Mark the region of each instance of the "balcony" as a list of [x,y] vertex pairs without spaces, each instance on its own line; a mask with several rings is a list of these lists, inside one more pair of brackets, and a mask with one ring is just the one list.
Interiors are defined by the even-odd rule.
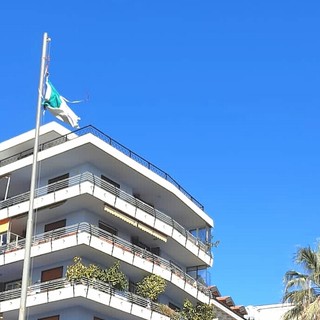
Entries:
[[[201,301],[207,303],[212,296],[210,288],[199,282],[169,261],[105,231],[95,226],[83,222],[78,224],[58,229],[34,236],[32,240],[31,256],[35,257],[53,252],[58,252],[61,250],[70,249],[75,253],[74,247],[81,245],[85,245],[133,266],[151,273],[157,274],[184,292]],[[0,247],[0,266],[24,260],[25,238],[16,242],[12,242]]]
[[[204,206],[193,197],[179,184],[168,174],[142,157],[137,154],[124,146],[99,130],[92,126],[86,126],[86,127],[76,130],[58,138],[48,141],[39,145],[39,151],[47,150],[48,149],[77,138],[87,134],[91,134],[100,139],[127,156],[169,182],[173,185],[189,199],[198,207],[202,210],[204,210]],[[19,160],[27,157],[33,154],[33,148],[19,153],[9,157],[0,161],[0,167],[10,164]]]
[[[27,308],[36,308],[45,304],[57,302],[61,303],[68,299],[77,298],[82,300],[91,301],[92,305],[98,303],[107,307],[115,309],[118,317],[127,320],[141,319],[160,320],[169,320],[169,318],[161,313],[160,305],[143,298],[130,292],[116,290],[106,283],[84,279],[78,282],[72,284],[64,278],[36,284],[28,286],[27,301]],[[17,319],[18,312],[20,304],[21,289],[15,289],[0,293],[0,312],[5,315],[10,312],[12,319]],[[15,316],[14,311],[17,311]]]
[[[116,209],[145,226],[156,230],[167,237],[171,237],[181,245],[208,265],[212,265],[212,257],[210,247],[198,239],[171,217],[152,207],[135,197],[117,188],[113,185],[96,176],[89,172],[85,172],[80,174],[37,189],[35,193],[35,208],[42,208],[71,198],[81,194],[87,193],[103,201],[111,207]],[[0,202],[0,220],[11,217],[20,213],[27,212],[30,193],[28,192],[5,200]]]
[[[0,234],[0,249],[1,247],[1,246],[6,244],[9,243],[18,243],[18,241],[22,239],[22,237],[12,232],[8,232],[10,233],[4,233]],[[1,248],[0,250],[1,252]]]

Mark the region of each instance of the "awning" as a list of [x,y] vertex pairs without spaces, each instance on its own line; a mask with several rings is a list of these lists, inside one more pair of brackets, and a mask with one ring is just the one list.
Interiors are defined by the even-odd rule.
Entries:
[[167,242],[167,237],[159,232],[147,226],[146,225],[139,222],[138,224],[138,228],[139,228],[144,231],[152,235],[158,239],[163,241],[166,242]]
[[137,227],[137,221],[135,219],[131,218],[115,209],[107,205],[105,205],[104,208],[105,211],[117,217],[134,226]]
[[4,220],[0,220],[0,233],[3,233],[8,231],[9,227],[10,219],[2,219]]
[[114,208],[113,208],[108,205],[104,205],[104,210],[109,213],[138,228],[150,234],[156,238],[161,240],[165,242],[167,242],[167,236],[146,225],[143,223],[139,222],[135,219],[130,217],[123,213],[122,213]]

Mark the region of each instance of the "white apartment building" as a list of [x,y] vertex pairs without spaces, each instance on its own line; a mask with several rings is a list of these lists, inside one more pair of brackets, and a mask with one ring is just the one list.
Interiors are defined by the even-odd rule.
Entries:
[[[201,302],[215,304],[218,320],[242,319],[246,309],[235,305],[230,297],[221,297],[216,287],[209,286],[207,269],[214,263],[210,244],[213,221],[201,205],[168,174],[97,129],[90,126],[72,132],[54,121],[40,127],[38,162],[38,180],[34,205],[34,232],[31,251],[32,269],[27,301],[27,312],[29,320],[137,320],[141,319],[160,320],[170,320],[169,316],[164,315],[159,305],[164,304],[173,309],[182,307],[184,300],[188,299],[193,303]],[[30,182],[33,157],[34,130],[27,132],[0,143],[0,320],[17,320],[19,311],[27,216],[29,208]],[[89,281],[71,284],[66,278],[67,267],[71,265],[75,256],[80,257],[85,264],[94,264],[107,268],[120,260],[120,267],[129,281],[129,291],[121,292],[111,289],[108,284]],[[159,275],[167,281],[166,289],[155,304],[135,294],[135,284],[151,273]]]
[[283,315],[293,307],[291,304],[287,303],[277,303],[279,304],[274,304],[255,306],[247,306],[246,309],[247,312],[246,319],[251,320],[281,320],[283,319]]

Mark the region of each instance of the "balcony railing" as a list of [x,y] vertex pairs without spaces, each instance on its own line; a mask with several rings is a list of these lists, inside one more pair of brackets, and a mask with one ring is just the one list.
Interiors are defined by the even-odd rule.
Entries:
[[[211,251],[209,246],[194,236],[176,221],[169,216],[158,210],[152,207],[135,197],[119,189],[113,185],[96,176],[89,172],[85,172],[78,175],[36,189],[35,197],[39,197],[56,191],[72,186],[79,185],[84,182],[89,182],[96,186],[97,186],[134,206],[134,207],[139,208],[155,217],[157,219],[166,223],[185,237],[187,241],[191,242],[201,250],[205,252],[211,256]],[[0,202],[0,210],[29,200],[30,192],[28,192],[9,198]]]
[[[112,251],[113,252],[114,246],[120,248],[152,263],[176,275],[186,283],[192,286],[207,296],[211,298],[211,292],[209,288],[189,275],[172,263],[165,259],[135,245],[127,241],[93,225],[91,225],[85,222],[81,222],[81,223],[70,226],[57,229],[33,236],[32,243],[33,246],[51,242],[57,239],[80,234],[85,233],[89,234],[91,239],[92,236],[99,237],[99,239],[113,246]],[[25,238],[16,242],[12,242],[0,247],[0,255],[11,251],[20,250],[25,248]]]
[[[153,164],[137,154],[99,130],[92,126],[86,126],[86,127],[79,129],[60,137],[41,144],[39,146],[39,151],[42,151],[58,145],[89,133],[92,134],[110,145],[116,149],[163,178],[171,183],[195,204],[201,209],[204,210],[204,206],[187,192],[181,185],[168,174]],[[24,151],[17,154],[4,159],[0,161],[0,167],[4,166],[11,163],[19,160],[33,154],[33,148]]]
[[7,239],[7,243],[18,243],[18,241],[23,239],[22,237],[12,232],[9,232],[8,235]]
[[[110,285],[106,283],[102,282],[98,280],[83,279],[72,283],[65,278],[63,278],[54,280],[35,284],[28,287],[28,296],[35,294],[38,294],[66,288],[70,287],[70,285],[74,286],[81,285],[85,285],[89,290],[94,289],[107,294],[111,296],[116,296],[120,299],[151,310],[156,312],[161,313],[161,308],[158,303],[156,303],[128,291],[121,291],[117,290]],[[14,289],[11,290],[0,292],[0,302],[5,301],[16,299],[21,297],[21,289]],[[75,295],[75,291],[73,290],[71,295]]]

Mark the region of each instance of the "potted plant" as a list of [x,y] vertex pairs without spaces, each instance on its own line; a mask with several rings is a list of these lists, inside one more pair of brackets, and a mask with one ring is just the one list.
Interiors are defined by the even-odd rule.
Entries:
[[165,291],[166,285],[166,281],[161,277],[157,275],[153,274],[147,276],[137,283],[137,291],[136,289],[137,294],[143,297],[152,301],[156,301],[159,295]]

